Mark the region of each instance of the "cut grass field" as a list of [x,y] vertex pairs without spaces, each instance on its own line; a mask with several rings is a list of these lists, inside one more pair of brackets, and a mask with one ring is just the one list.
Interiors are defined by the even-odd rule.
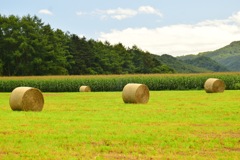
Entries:
[[148,104],[124,104],[122,100],[122,92],[96,92],[72,93],[68,92],[60,93],[43,93],[45,101],[44,107],[42,112],[24,112],[12,111],[9,105],[9,101],[10,93],[0,93],[0,159],[6,160],[19,159],[44,159],[48,160],[55,159],[135,159],[239,159],[240,155],[240,90],[232,91],[228,90],[223,93],[209,94],[202,90],[198,91],[151,91]]

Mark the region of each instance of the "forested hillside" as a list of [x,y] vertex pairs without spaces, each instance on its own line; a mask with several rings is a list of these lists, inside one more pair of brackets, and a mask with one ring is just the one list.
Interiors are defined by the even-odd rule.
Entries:
[[[225,70],[232,71],[240,71],[240,41],[236,41],[222,48],[212,51],[200,53],[197,55],[190,55],[178,57],[178,59],[182,60],[189,63],[195,63],[195,66],[197,61],[199,62],[199,57],[209,57],[213,63],[208,63],[207,65],[211,65],[209,67],[212,65],[216,64],[217,61],[218,65],[214,67],[216,67],[221,71],[227,71]],[[206,61],[206,58],[205,59],[204,61]],[[204,65],[206,66],[206,64]]]
[[228,67],[223,66],[215,61],[208,57],[202,56],[196,56],[195,58],[191,59],[184,60],[185,63],[198,67],[204,68],[215,72],[223,72],[230,71],[226,68]]
[[234,71],[240,71],[240,41],[236,41],[224,47],[214,51],[210,52],[200,53],[200,55],[203,55],[209,57],[217,62],[222,65],[223,65],[229,69],[229,70]]
[[154,55],[156,59],[157,59],[163,64],[167,65],[172,68],[178,73],[199,73],[208,72],[212,72],[212,70],[208,69],[204,68],[206,67],[200,66],[195,66],[191,64],[189,64],[184,61],[178,59],[172,56],[165,54],[164,55],[158,56],[159,55]]
[[143,51],[136,46],[130,48],[126,48],[120,43],[115,45],[105,42],[96,41],[92,39],[88,40],[85,37],[81,38],[74,34],[66,33],[59,29],[54,29],[48,24],[44,24],[38,17],[29,15],[21,17],[12,15],[7,17],[0,15],[0,75],[9,76],[34,75],[58,75],[69,74],[73,75],[86,74],[114,74],[137,73],[172,73],[174,70],[165,65],[163,65],[149,53]]

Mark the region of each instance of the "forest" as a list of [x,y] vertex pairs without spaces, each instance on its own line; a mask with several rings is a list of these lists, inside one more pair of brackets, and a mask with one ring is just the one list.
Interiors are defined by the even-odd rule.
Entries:
[[48,24],[44,24],[41,19],[36,16],[27,15],[22,17],[20,17],[13,15],[8,16],[0,15],[0,75],[5,76],[53,75],[75,75],[98,74],[122,74],[145,73],[174,73],[175,70],[157,60],[151,53],[142,50],[135,45],[129,48],[127,48],[120,43],[112,45],[108,42],[103,42],[79,36],[68,32],[64,32],[60,29],[54,29]]

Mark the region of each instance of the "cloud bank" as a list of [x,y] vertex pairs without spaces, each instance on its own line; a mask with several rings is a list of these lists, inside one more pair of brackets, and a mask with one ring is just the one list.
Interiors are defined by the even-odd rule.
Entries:
[[[131,47],[135,45],[142,49],[158,55],[165,54],[169,54],[175,56],[185,55],[190,54],[196,54],[200,52],[215,50],[224,46],[234,41],[240,40],[240,11],[239,13],[234,14],[226,19],[222,20],[208,20],[200,22],[196,24],[179,24],[161,27],[153,28],[155,29],[141,28],[127,28],[123,30],[113,30],[108,33],[100,33],[99,40],[103,41],[107,41],[114,44],[119,42],[126,46]],[[134,14],[138,14],[141,12],[146,13],[157,14],[162,17],[162,14],[153,8],[147,6],[143,7],[139,7],[138,11],[134,12],[118,10],[106,12],[106,15],[119,16],[111,18],[121,19],[125,18],[129,16],[134,16]],[[122,15],[120,13],[126,13]]]

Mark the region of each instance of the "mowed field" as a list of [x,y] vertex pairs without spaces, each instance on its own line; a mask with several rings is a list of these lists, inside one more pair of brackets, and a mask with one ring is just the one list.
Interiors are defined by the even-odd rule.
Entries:
[[226,90],[222,93],[207,94],[204,90],[193,90],[189,91],[150,91],[150,98],[148,104],[124,104],[122,98],[122,92],[43,92],[45,102],[42,112],[26,112],[12,111],[9,105],[10,92],[0,93],[0,159],[6,160],[19,159],[44,159],[48,160],[61,159],[126,159],[130,160],[141,159],[229,159],[239,159],[240,155],[240,90]]

